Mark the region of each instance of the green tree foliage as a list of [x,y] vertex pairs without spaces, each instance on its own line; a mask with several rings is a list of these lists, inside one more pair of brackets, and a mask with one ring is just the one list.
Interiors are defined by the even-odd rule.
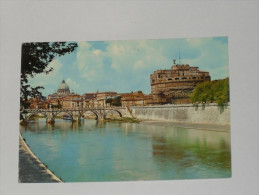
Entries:
[[111,104],[113,100],[111,98],[107,98],[109,99],[106,99],[105,103],[106,101],[106,105],[107,103]]
[[114,98],[112,104],[114,106],[121,106],[121,96],[117,96],[119,97]]
[[219,105],[223,105],[225,103],[230,101],[229,94],[229,78],[225,78],[227,79],[216,81],[218,82],[215,82],[213,87],[215,88],[215,100]]
[[110,98],[106,99],[106,103],[109,103],[113,106],[121,106],[121,96],[118,96],[114,98]]
[[205,81],[205,82],[198,84],[195,88],[192,94],[191,95],[192,101],[195,102],[199,101],[200,102],[212,102],[214,100],[213,97],[213,92],[212,83],[208,81]]
[[28,83],[28,76],[33,78],[36,74],[43,73],[47,74],[54,69],[47,67],[52,60],[57,56],[62,56],[66,54],[74,51],[77,47],[77,43],[57,42],[50,43],[46,42],[34,42],[32,43],[26,43],[22,44],[21,59],[21,86],[20,84],[21,89],[20,91],[21,105],[25,106],[24,102],[26,102],[29,98],[36,97],[43,97],[39,89],[44,89],[44,86],[31,87]]
[[197,85],[191,95],[192,102],[200,102],[204,103],[209,102],[215,102],[219,104],[219,105],[223,105],[225,103],[229,102],[229,78],[226,78],[226,79],[214,81],[210,82],[211,81],[206,81]]

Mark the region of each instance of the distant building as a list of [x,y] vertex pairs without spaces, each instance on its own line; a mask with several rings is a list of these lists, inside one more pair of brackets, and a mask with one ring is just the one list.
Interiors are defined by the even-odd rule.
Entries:
[[83,107],[83,99],[80,95],[76,94],[72,94],[74,95],[65,96],[67,97],[62,98],[61,102],[62,108],[70,108],[79,107]]
[[129,93],[119,93],[112,91],[85,93],[81,96],[70,91],[69,86],[63,80],[59,86],[57,91],[49,95],[45,101],[38,98],[30,99],[31,108],[49,108],[50,106],[53,108],[87,108],[110,107],[115,105],[128,106],[142,106],[149,105],[175,103],[175,104],[182,103],[191,103],[190,95],[197,84],[206,81],[210,81],[211,79],[209,72],[204,71],[200,71],[198,67],[191,67],[187,64],[175,64],[168,70],[158,70],[154,71],[154,73],[150,75],[151,89],[151,94],[147,95],[143,94],[142,91],[133,92]]
[[70,92],[69,86],[66,84],[64,80],[63,80],[59,86],[57,91],[52,94],[48,95],[48,96],[45,102],[46,107],[48,107],[51,105],[53,106],[51,107],[64,108],[70,108],[79,106],[83,106],[79,103],[79,98],[81,102],[81,98],[82,99],[80,95],[73,92]]
[[154,73],[150,75],[151,88],[151,92],[153,99],[150,103],[156,104],[161,103],[159,104],[168,103],[191,103],[190,95],[197,84],[202,82],[211,80],[209,72],[204,71],[200,71],[198,67],[191,67],[187,64],[183,65],[184,64],[174,64],[170,70],[158,70],[154,72]]
[[147,102],[150,98],[150,96],[148,95],[143,94],[142,91],[138,91],[136,92],[120,94],[121,98],[121,104],[123,107],[126,106],[142,106],[147,104]]
[[48,95],[47,99],[54,99],[63,98],[67,96],[74,95],[78,95],[73,92],[70,92],[69,86],[66,84],[64,80],[63,80],[61,84],[59,86],[57,91],[52,94]]
[[91,108],[96,107],[108,107],[111,105],[106,103],[106,100],[110,98],[114,98],[114,97],[118,96],[117,92],[112,91],[108,91],[102,92],[96,91],[98,92],[90,93],[85,93],[82,95],[84,103],[83,102],[83,107]]
[[85,93],[82,95],[83,101],[83,107],[86,108],[93,108],[94,106],[94,101],[96,98],[96,92],[92,93]]
[[40,109],[45,108],[45,104],[44,100],[40,99],[42,98],[36,97],[29,100],[30,105],[29,108],[32,109]]
[[97,91],[96,95],[96,99],[94,101],[94,106],[97,107],[110,107],[110,104],[105,101],[108,99],[113,98],[118,96],[117,92],[111,91],[99,92]]
[[96,98],[99,99],[109,97],[117,96],[117,92],[112,91],[98,92],[97,90],[96,94]]

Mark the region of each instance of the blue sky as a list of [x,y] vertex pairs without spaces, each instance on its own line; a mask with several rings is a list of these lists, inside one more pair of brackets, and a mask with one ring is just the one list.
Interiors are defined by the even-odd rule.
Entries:
[[228,41],[227,37],[213,37],[209,38],[198,38],[176,39],[143,40],[115,41],[92,41],[78,42],[78,49],[71,54],[56,58],[48,65],[55,69],[47,75],[41,74],[37,75],[33,78],[29,79],[29,83],[33,86],[43,86],[46,88],[42,92],[44,97],[57,90],[63,78],[69,86],[71,91],[81,94],[90,92],[103,91],[129,92],[141,90],[148,95],[151,91],[150,82],[150,74],[159,69],[170,69],[173,63],[173,58],[178,60],[180,48],[181,63],[188,64],[191,66],[198,66],[200,70],[209,71],[211,76],[212,80],[225,78],[229,76],[228,61]]

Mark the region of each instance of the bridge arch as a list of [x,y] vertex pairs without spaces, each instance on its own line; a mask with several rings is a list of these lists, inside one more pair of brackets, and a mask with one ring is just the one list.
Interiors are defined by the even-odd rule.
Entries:
[[30,113],[25,117],[24,117],[26,121],[29,121],[32,116],[37,116],[39,114],[43,115],[46,119],[47,117],[48,116],[44,113],[40,112],[32,112],[34,113]]
[[74,120],[79,121],[81,117],[85,115],[88,112],[93,113],[98,121],[106,118],[109,113],[117,113],[121,118],[123,115],[123,109],[121,112],[121,109],[117,108],[112,108],[114,109],[108,108],[79,108],[77,109],[25,109],[22,111],[21,112],[21,119],[24,121],[28,121],[32,116],[36,114],[40,114],[43,115],[48,123],[54,123],[56,117],[62,114],[63,113],[69,116]]
[[110,113],[114,112],[118,113],[120,117],[122,117],[122,113],[119,111],[115,109],[114,109],[107,111],[104,115],[104,120],[109,112]]
[[83,116],[86,112],[90,112],[94,114],[96,116],[96,120],[99,120],[97,119],[101,118],[98,112],[94,110],[84,110],[83,112],[82,110],[81,116]]
[[59,114],[63,114],[61,113],[69,115],[73,120],[73,114],[70,112],[66,110],[62,110],[58,112],[57,112],[54,117],[56,118],[56,117],[61,115]]

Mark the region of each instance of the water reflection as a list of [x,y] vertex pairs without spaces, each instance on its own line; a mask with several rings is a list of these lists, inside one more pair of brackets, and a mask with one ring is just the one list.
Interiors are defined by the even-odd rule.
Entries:
[[215,139],[214,132],[207,133],[201,132],[193,132],[185,130],[177,130],[182,132],[181,133],[177,133],[173,136],[161,137],[154,136],[153,139],[152,146],[154,159],[160,163],[161,162],[161,166],[163,166],[164,162],[168,162],[176,164],[179,168],[186,167],[184,168],[191,167],[201,164],[206,165],[212,167],[219,167],[226,170],[230,170],[230,148],[228,142],[230,141],[225,137],[229,137],[226,135]]
[[25,127],[21,127],[21,132],[32,149],[53,171],[65,181],[118,181],[141,180],[181,179],[231,177],[230,140],[230,134],[225,132],[207,131],[202,130],[178,128],[129,123],[104,122],[93,120],[82,120],[80,124],[70,122],[61,120],[52,125],[47,124],[43,121],[39,120],[38,122],[29,124]]

